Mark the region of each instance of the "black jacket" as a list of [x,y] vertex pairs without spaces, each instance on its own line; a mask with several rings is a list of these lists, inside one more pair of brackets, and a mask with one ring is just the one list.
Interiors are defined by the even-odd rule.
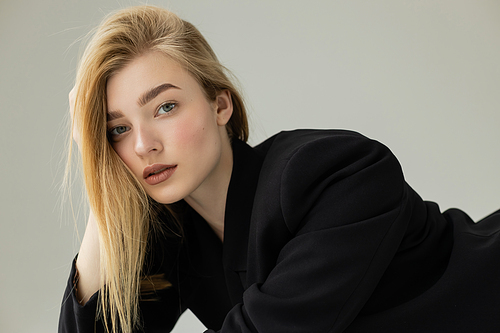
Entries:
[[[140,302],[145,332],[164,332],[172,328],[180,314],[188,307],[210,329],[228,332],[497,332],[500,326],[500,270],[498,261],[500,257],[500,214],[494,214],[477,226],[460,210],[451,210],[442,214],[436,204],[424,201],[405,183],[400,165],[392,153],[383,145],[354,132],[338,130],[300,130],[279,133],[253,149],[236,139],[233,143],[234,165],[226,203],[224,245],[219,240],[201,217],[187,206],[184,215],[184,240],[167,237],[154,240],[150,272],[165,272],[173,286],[157,293],[157,300]],[[90,332],[102,330],[100,321],[94,323],[98,293],[83,307],[78,305],[72,292],[73,267],[64,298],[59,327],[59,332]]]

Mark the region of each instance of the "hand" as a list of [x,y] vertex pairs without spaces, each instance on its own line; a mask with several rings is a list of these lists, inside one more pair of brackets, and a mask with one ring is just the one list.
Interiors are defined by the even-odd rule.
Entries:
[[72,133],[74,141],[76,142],[78,147],[80,148],[80,129],[75,119],[74,118],[75,107],[76,95],[75,87],[73,87],[69,94],[69,103],[70,111],[71,123],[73,127],[72,129]]

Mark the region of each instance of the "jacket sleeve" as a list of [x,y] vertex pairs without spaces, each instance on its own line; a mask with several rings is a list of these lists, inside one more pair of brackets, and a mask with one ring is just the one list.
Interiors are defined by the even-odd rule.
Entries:
[[[255,257],[256,283],[249,286],[244,293],[243,302],[232,309],[227,316],[220,332],[342,332],[356,317],[375,288],[394,255],[404,235],[411,210],[400,165],[391,152],[381,144],[358,135],[347,133],[345,135],[323,136],[300,145],[283,160],[273,164],[284,165],[260,180],[276,186],[267,186],[267,190],[277,186],[279,194],[266,197],[277,197],[276,203],[271,199],[256,202],[269,218],[263,214],[253,229],[258,229],[256,247],[248,257]],[[290,236],[282,245],[274,258],[271,250],[280,236],[274,233],[276,222],[284,225]],[[280,207],[277,214],[274,206]]]
[[74,279],[76,275],[76,257],[73,261],[70,274],[63,297],[61,308],[58,331],[60,333],[66,333],[105,332],[101,322],[96,320],[96,316],[98,296],[98,292],[93,295],[84,305],[79,304],[75,294]]
[[[141,327],[137,328],[134,332],[162,333],[171,331],[176,323],[179,317],[186,308],[184,300],[181,299],[177,280],[172,280],[174,286],[157,292],[151,297],[141,299],[139,303],[142,320],[141,321]],[[61,308],[58,330],[59,333],[97,333],[106,332],[102,319],[97,314],[99,295],[99,291],[94,294],[84,305],[79,304],[75,294],[74,279],[76,272],[75,259],[73,262],[69,279],[65,290]]]

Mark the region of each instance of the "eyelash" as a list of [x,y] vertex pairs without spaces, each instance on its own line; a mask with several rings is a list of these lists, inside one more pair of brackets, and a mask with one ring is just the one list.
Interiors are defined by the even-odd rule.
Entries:
[[[159,106],[157,112],[156,111],[156,116],[160,116],[159,115],[171,113],[173,110],[177,105],[177,104],[178,103],[168,102]],[[130,127],[121,125],[110,129],[108,132],[110,137],[115,137],[119,136],[123,134],[129,130],[129,128]],[[164,113],[160,114],[160,111],[166,106],[170,107],[170,109]],[[121,133],[114,133],[116,130],[121,129],[126,129]]]
[[164,114],[171,113],[173,109],[177,106],[177,103],[169,102],[168,102],[159,106],[157,113],[157,115],[161,115],[158,113],[166,106],[171,106],[170,110],[169,110],[162,114]]
[[[119,125],[121,126],[117,126],[113,128],[108,131],[109,135],[109,136],[114,137],[118,136],[124,133],[129,130],[128,126],[127,126]],[[122,128],[127,129],[122,133],[113,133],[118,129],[120,128]]]

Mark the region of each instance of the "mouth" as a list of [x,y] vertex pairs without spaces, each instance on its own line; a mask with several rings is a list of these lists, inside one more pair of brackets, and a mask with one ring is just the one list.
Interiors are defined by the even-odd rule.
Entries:
[[148,176],[146,178],[150,176],[155,175],[161,172],[167,170],[165,169],[169,169],[166,167],[164,168],[163,168],[154,172],[148,174]]
[[173,165],[153,164],[153,165],[146,167],[143,172],[143,177],[146,183],[150,185],[155,185],[164,181],[168,179],[175,171],[178,165]]

